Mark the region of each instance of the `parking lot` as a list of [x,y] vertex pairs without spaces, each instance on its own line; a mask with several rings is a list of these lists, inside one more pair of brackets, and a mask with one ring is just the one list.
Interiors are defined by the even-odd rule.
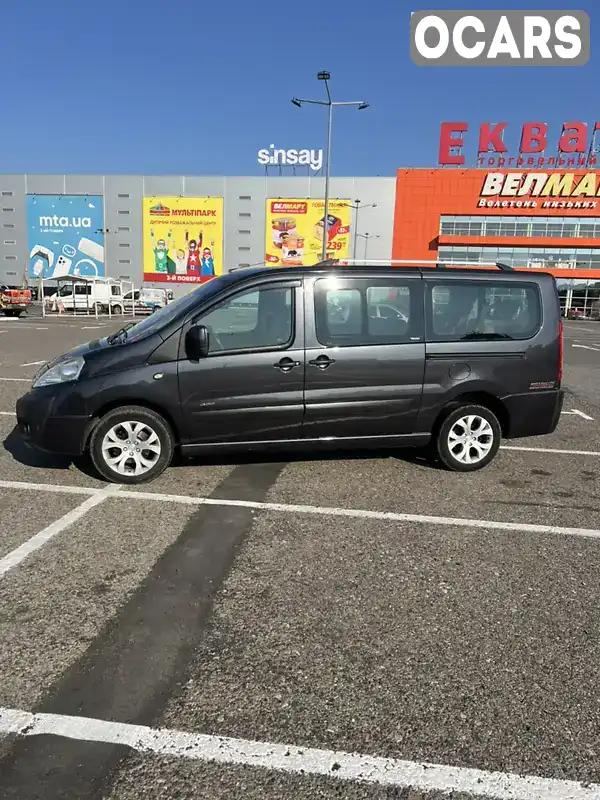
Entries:
[[565,408],[558,430],[548,437],[507,442],[490,467],[470,475],[439,470],[411,451],[338,457],[179,461],[152,484],[121,489],[96,479],[90,468],[27,450],[14,430],[14,400],[26,392],[40,364],[72,346],[115,330],[123,320],[30,317],[0,321],[0,755],[1,798],[103,798],[110,800],[185,798],[259,798],[295,800],[319,798],[499,798],[507,800],[589,800],[600,796],[600,322],[565,323]]

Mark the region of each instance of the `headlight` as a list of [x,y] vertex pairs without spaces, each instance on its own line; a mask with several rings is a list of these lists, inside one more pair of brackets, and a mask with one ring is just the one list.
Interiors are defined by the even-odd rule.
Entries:
[[37,388],[77,380],[85,363],[83,356],[68,358],[55,364],[34,380],[32,387]]

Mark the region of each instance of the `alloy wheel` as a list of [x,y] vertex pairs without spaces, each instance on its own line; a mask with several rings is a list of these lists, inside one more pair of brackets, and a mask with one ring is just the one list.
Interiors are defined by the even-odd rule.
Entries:
[[448,434],[448,448],[453,458],[464,464],[476,464],[485,458],[490,452],[494,443],[494,432],[489,421],[479,415],[467,415],[456,420],[452,425]]
[[156,464],[160,456],[162,448],[159,436],[147,423],[132,420],[119,422],[109,429],[103,438],[101,447],[102,455],[106,465],[112,470],[121,475],[130,475],[139,476],[151,470]]

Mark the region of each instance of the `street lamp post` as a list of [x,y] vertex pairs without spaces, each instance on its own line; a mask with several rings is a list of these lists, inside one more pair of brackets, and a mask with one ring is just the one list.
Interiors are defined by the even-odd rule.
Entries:
[[369,240],[374,238],[377,239],[381,236],[372,234],[368,233],[362,234],[357,235],[365,239],[364,261],[366,262],[367,258],[368,246]]
[[355,212],[354,217],[354,232],[353,251],[352,256],[355,260],[357,258],[358,220],[358,213],[361,208],[377,208],[377,203],[371,203],[361,204],[361,200],[357,199],[350,204],[354,208]]
[[322,246],[322,260],[325,261],[327,257],[329,202],[330,162],[332,131],[332,115],[334,107],[345,106],[352,106],[361,110],[367,108],[369,104],[363,101],[347,101],[341,102],[332,100],[328,82],[332,75],[327,71],[320,71],[317,75],[318,80],[324,81],[327,94],[327,101],[293,98],[291,102],[298,107],[301,108],[303,104],[312,104],[326,106],[328,110],[327,135],[325,161],[325,180],[324,203],[324,222]]

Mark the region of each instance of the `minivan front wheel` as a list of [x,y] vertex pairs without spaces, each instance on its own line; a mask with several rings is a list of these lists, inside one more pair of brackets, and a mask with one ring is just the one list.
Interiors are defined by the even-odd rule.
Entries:
[[138,406],[131,406],[115,409],[107,413],[96,426],[92,435],[89,448],[92,461],[98,472],[108,481],[124,484],[138,484],[151,481],[163,472],[171,462],[174,450],[174,442],[173,435],[168,424],[162,416],[152,410]]
[[440,459],[446,467],[454,471],[469,472],[483,468],[493,460],[499,449],[501,437],[501,426],[495,414],[486,407],[477,405],[463,405],[453,410],[444,420],[439,430],[437,441],[437,448]]

